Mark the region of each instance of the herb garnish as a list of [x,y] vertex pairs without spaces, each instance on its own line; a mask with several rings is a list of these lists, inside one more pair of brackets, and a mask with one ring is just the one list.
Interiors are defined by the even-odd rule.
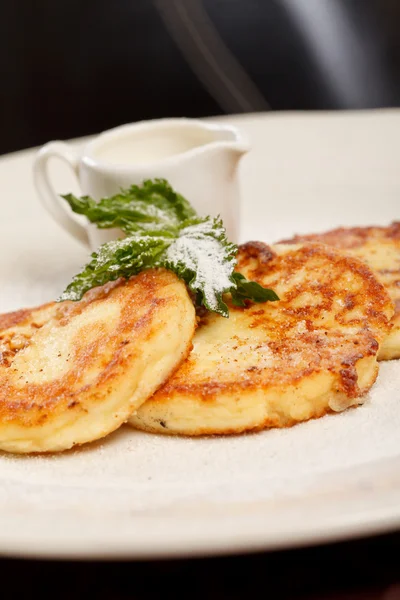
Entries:
[[225,317],[229,316],[227,304],[223,301],[223,294],[230,292],[233,304],[244,307],[246,299],[256,302],[274,301],[279,299],[275,292],[247,279],[235,271],[237,246],[228,241],[222,222],[219,218],[199,217],[186,199],[172,189],[165,179],[146,180],[141,187],[134,185],[116,195],[97,202],[87,196],[78,198],[71,194],[63,196],[73,211],[86,217],[100,228],[120,228],[128,237],[106,243],[93,253],[91,262],[73,279],[59,300],[80,300],[87,290],[122,277],[127,279],[145,269],[163,267],[172,271],[186,283],[195,296],[196,304]]

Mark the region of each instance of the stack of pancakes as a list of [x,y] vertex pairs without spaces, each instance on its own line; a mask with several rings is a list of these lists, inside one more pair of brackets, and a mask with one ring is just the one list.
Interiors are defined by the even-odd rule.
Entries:
[[299,236],[272,246],[253,241],[239,247],[237,270],[248,278],[276,291],[280,301],[236,307],[226,298],[230,314],[228,319],[212,313],[197,314],[184,284],[172,273],[162,269],[145,271],[127,281],[120,280],[89,291],[80,302],[53,303],[0,316],[0,450],[21,453],[59,451],[103,437],[128,421],[135,428],[157,433],[191,435],[230,434],[273,427],[284,427],[360,404],[378,376],[378,361],[400,357],[400,223],[385,227],[341,229],[318,235]]

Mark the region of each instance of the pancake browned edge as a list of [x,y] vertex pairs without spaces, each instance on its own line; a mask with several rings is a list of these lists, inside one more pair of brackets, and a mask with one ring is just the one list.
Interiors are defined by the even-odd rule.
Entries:
[[194,308],[185,286],[174,274],[161,269],[145,271],[126,282],[121,280],[90,290],[80,302],[53,303],[0,316],[0,450],[19,453],[59,451],[100,438],[117,429],[174,371],[186,357],[191,348],[196,321]]
[[376,379],[378,371],[376,357],[380,344],[389,331],[394,306],[384,288],[364,263],[327,246],[316,244],[267,246],[253,241],[240,247],[238,255],[238,270],[248,278],[276,291],[281,301],[258,304],[248,303],[246,308],[237,308],[227,299],[230,313],[229,320],[213,314],[204,315],[194,337],[192,352],[180,368],[154,396],[139,408],[130,421],[133,426],[148,431],[170,434],[200,435],[205,434],[230,434],[273,427],[285,427],[360,403]]
[[298,235],[290,240],[286,240],[282,243],[298,243],[309,241],[324,243],[342,250],[365,261],[374,272],[380,281],[386,288],[395,305],[395,312],[392,322],[392,329],[383,343],[378,356],[378,360],[387,360],[400,358],[400,222],[395,222],[386,227],[371,226],[367,227],[339,228],[318,234]]

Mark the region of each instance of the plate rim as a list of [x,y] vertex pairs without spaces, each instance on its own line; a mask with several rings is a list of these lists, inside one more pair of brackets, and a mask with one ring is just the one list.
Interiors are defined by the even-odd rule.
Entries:
[[[254,527],[250,532],[243,529],[237,530],[224,537],[218,537],[218,532],[210,540],[192,540],[191,544],[186,540],[175,539],[173,543],[165,537],[143,545],[143,540],[134,538],[115,540],[110,546],[110,538],[98,539],[76,539],[68,541],[50,536],[38,536],[7,534],[0,528],[0,556],[6,557],[47,558],[88,560],[97,559],[137,559],[141,560],[208,556],[234,554],[294,548],[358,538],[400,530],[400,479],[393,490],[398,496],[399,502],[389,506],[384,503],[374,505],[374,499],[371,508],[365,512],[362,518],[357,519],[352,511],[341,513],[341,520],[334,519],[334,515],[325,515],[325,524],[316,529],[306,531],[300,527],[295,531],[283,533],[277,529],[271,536],[261,518],[258,527]],[[300,116],[310,118],[339,115],[343,118],[343,112],[329,111],[312,111],[305,113],[298,111],[289,111],[283,114],[263,113],[250,113],[239,115],[221,115],[206,119],[233,122],[240,127],[241,122],[245,123],[249,120],[264,122],[272,118],[291,118]],[[9,160],[20,161],[25,164],[31,160],[38,147],[33,147],[0,156],[0,162],[3,166]],[[346,118],[356,115],[389,114],[400,115],[400,109],[396,108],[345,111]],[[66,140],[74,144],[82,144],[90,140],[92,135]]]

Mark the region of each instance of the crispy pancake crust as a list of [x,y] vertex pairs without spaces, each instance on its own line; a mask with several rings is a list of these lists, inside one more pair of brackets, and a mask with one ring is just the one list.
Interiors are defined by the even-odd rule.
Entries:
[[395,312],[392,322],[392,329],[383,343],[378,356],[378,360],[387,360],[400,358],[400,222],[395,222],[387,227],[367,227],[339,228],[323,233],[300,236],[296,236],[290,240],[286,240],[287,243],[298,243],[306,241],[311,241],[323,243],[342,249],[352,255],[356,256],[367,263],[387,290],[395,305]]
[[195,326],[195,310],[184,285],[174,274],[164,270],[153,270],[144,272],[126,282],[121,280],[90,290],[80,302],[53,303],[0,316],[0,449],[17,453],[57,451],[103,437],[120,426],[171,374],[186,357],[190,349]]
[[131,426],[158,433],[195,435],[210,434],[231,434],[271,427],[285,427],[360,403],[376,378],[378,370],[376,356],[381,342],[389,331],[393,306],[384,288],[365,264],[332,248],[318,244],[268,246],[254,241],[239,247],[238,270],[247,277],[275,290],[281,299],[276,303],[250,304],[245,308],[234,307],[228,300],[230,315],[228,320],[214,314],[204,315],[195,335],[193,351],[175,374],[130,419]]

